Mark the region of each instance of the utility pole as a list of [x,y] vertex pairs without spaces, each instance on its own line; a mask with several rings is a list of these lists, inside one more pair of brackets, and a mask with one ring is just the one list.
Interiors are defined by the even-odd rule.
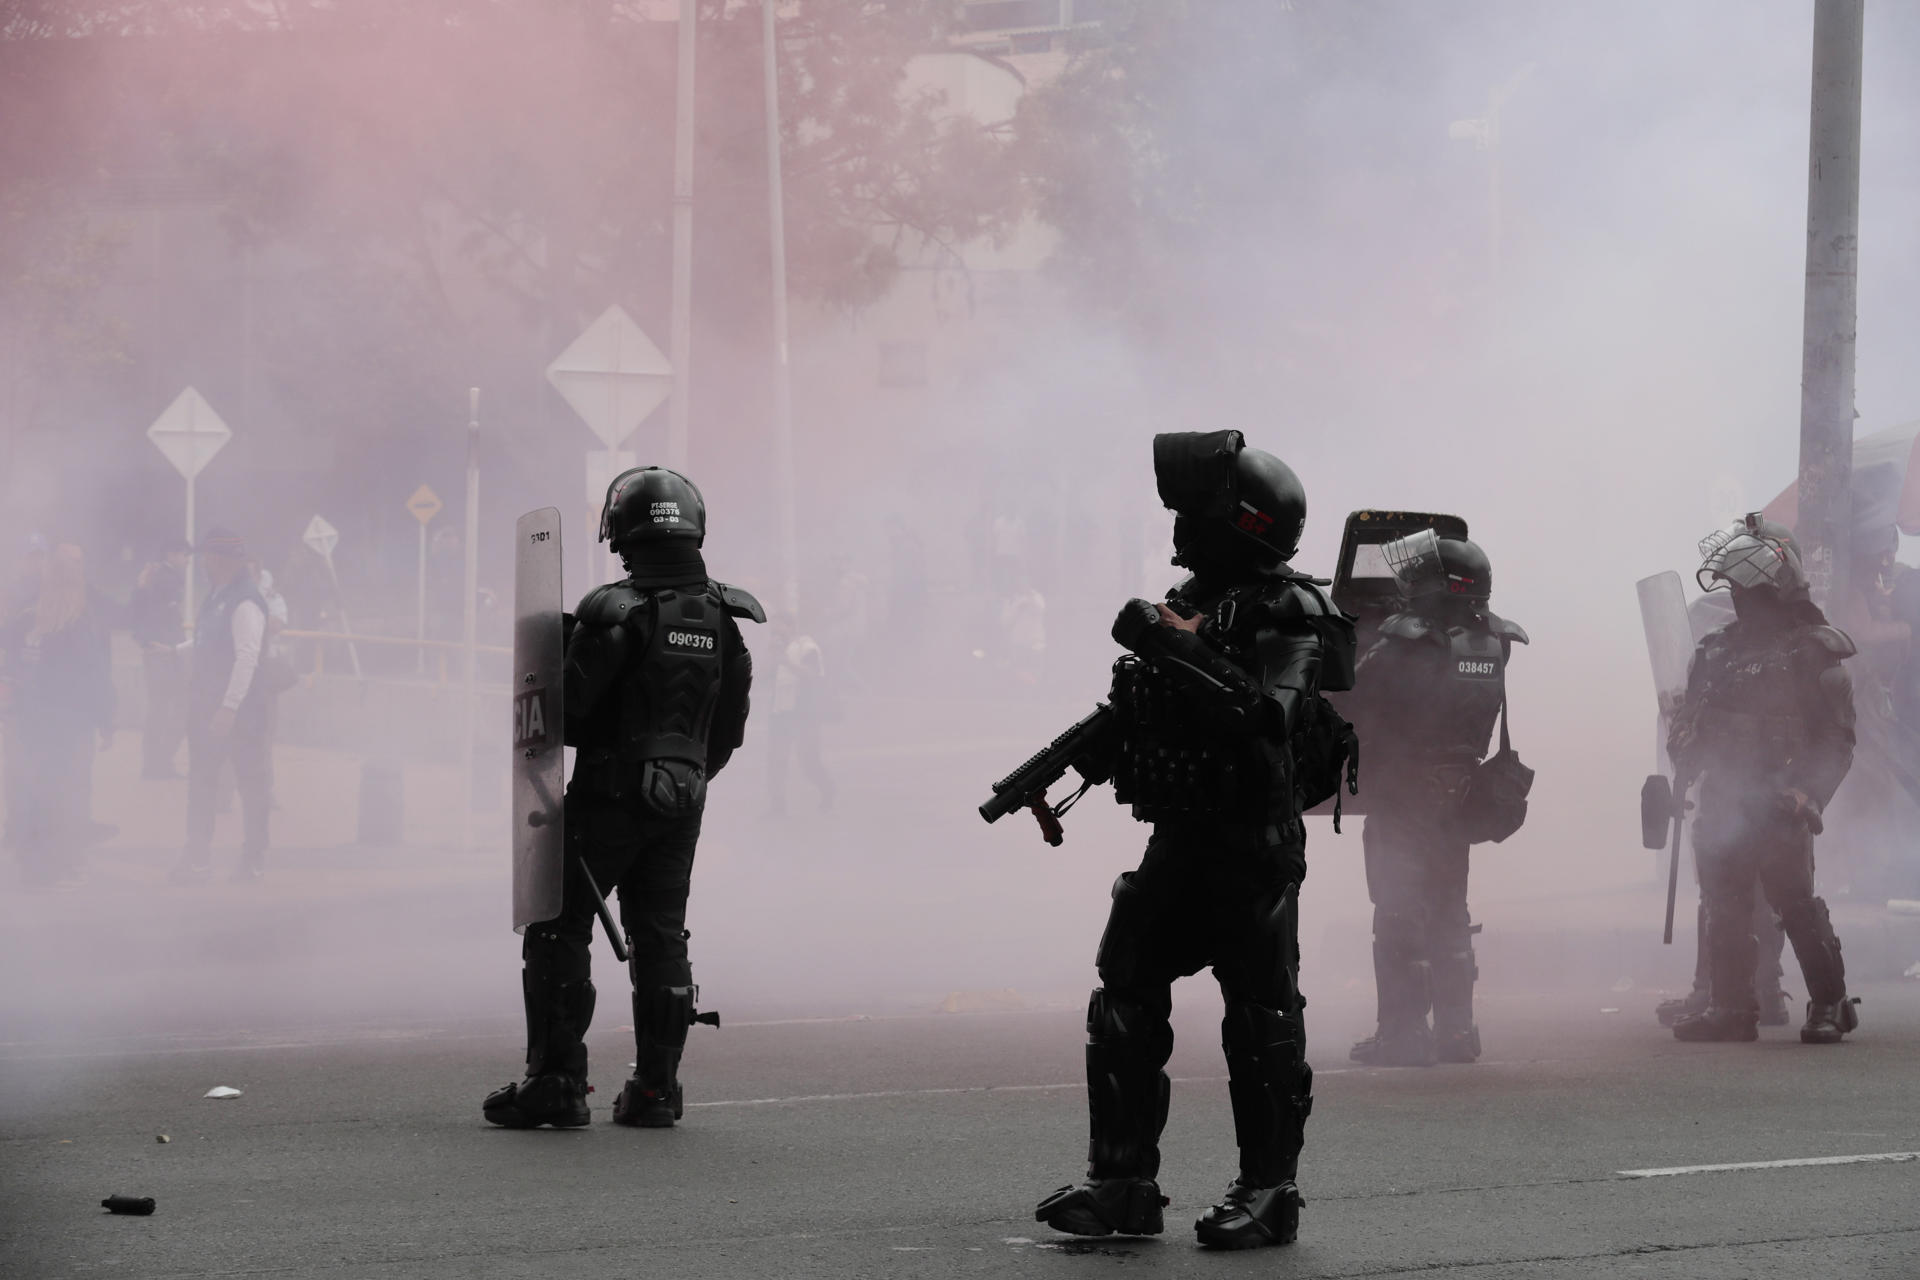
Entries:
[[1859,174],[1864,0],[1814,0],[1808,206],[1797,536],[1817,601],[1837,602],[1844,597],[1851,522],[1851,483],[1855,388]]
[[774,373],[774,462],[777,472],[782,607],[791,615],[798,610],[797,557],[795,542],[795,491],[784,207],[775,0],[762,0],[764,88],[767,141]]
[[681,0],[679,10],[673,196],[673,247],[670,345],[673,383],[666,465],[684,472],[688,452],[691,327],[691,292],[693,213],[694,87],[696,42],[697,0]]
[[479,511],[479,479],[478,458],[479,436],[478,409],[480,388],[469,388],[470,413],[466,439],[466,486],[463,633],[464,673],[464,709],[461,760],[462,831],[463,849],[474,848],[476,741],[478,730],[477,675],[477,623]]

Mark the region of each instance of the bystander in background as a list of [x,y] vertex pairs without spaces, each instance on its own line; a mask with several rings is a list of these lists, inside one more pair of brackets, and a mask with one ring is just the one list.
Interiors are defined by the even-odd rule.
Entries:
[[190,547],[183,539],[172,539],[164,545],[161,559],[145,564],[138,575],[130,604],[130,631],[142,654],[145,691],[141,777],[154,780],[177,779],[177,753],[186,735],[186,682],[183,656],[177,651],[185,639],[183,598]]
[[801,631],[792,615],[780,614],[773,617],[771,631],[776,648],[771,715],[769,719],[768,816],[783,816],[786,811],[788,771],[794,757],[818,794],[822,811],[832,809],[836,787],[821,753],[821,726],[833,714],[823,653],[814,639]]

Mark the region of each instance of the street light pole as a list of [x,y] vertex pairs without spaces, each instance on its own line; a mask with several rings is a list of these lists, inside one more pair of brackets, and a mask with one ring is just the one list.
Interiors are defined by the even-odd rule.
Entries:
[[762,0],[764,94],[767,142],[773,341],[774,347],[774,462],[777,472],[782,607],[790,614],[798,610],[797,559],[795,524],[794,459],[789,346],[789,329],[781,133],[779,103],[775,0]]
[[691,289],[693,217],[694,88],[697,10],[697,0],[681,0],[679,11],[673,197],[671,332],[670,338],[673,384],[667,452],[668,465],[675,470],[685,470],[688,448],[691,327]]
[[1857,312],[1857,263],[1863,26],[1863,0],[1815,0],[1812,71],[1797,535],[1817,600],[1837,603],[1844,596],[1851,517],[1851,488]]

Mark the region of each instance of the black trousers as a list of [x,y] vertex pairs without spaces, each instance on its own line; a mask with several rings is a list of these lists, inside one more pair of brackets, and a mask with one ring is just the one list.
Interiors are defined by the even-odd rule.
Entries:
[[1825,901],[1814,894],[1814,838],[1797,819],[1763,810],[1749,813],[1711,809],[1706,804],[1693,833],[1708,937],[1710,1004],[1719,1008],[1748,1013],[1757,1009],[1754,976],[1758,947],[1753,928],[1758,889],[1779,917],[1781,930],[1794,948],[1811,1001],[1834,1004],[1846,996],[1840,943],[1832,928]]
[[609,899],[617,895],[622,928],[628,939],[634,996],[636,1040],[643,1060],[663,1049],[672,1051],[664,1069],[670,1079],[687,1029],[662,1008],[674,1005],[665,993],[691,987],[691,973],[685,917],[702,814],[663,818],[638,808],[569,791],[565,801],[567,860],[561,912],[554,919],[530,926],[522,943],[529,1024],[529,1073],[556,1070],[585,1077],[585,1038],[593,1007],[590,952],[597,917],[582,862]]
[[1157,824],[1138,869],[1120,875],[1096,961],[1101,984],[1090,1002],[1087,1056],[1090,1117],[1090,1177],[1156,1177],[1159,1163],[1158,1139],[1167,1114],[1168,1084],[1163,1068],[1172,1051],[1171,983],[1210,966],[1227,1002],[1222,1028],[1243,1180],[1264,1187],[1295,1177],[1312,1097],[1298,983],[1298,887],[1305,873],[1304,830],[1297,818],[1274,828],[1202,821]]
[[1431,1009],[1435,1032],[1460,1032],[1473,1025],[1472,994],[1477,972],[1472,944],[1473,929],[1468,904],[1470,845],[1453,824],[1451,806],[1437,804],[1372,811],[1364,821],[1362,837],[1368,893],[1374,908],[1374,957],[1379,1025],[1386,1033],[1424,1024]]
[[232,730],[223,740],[210,733],[211,712],[196,716],[188,729],[189,767],[186,848],[188,862],[197,865],[206,863],[214,831],[223,775],[230,764],[241,806],[243,827],[241,848],[243,857],[255,861],[263,856],[268,844],[273,771],[267,698],[249,698],[235,716]]

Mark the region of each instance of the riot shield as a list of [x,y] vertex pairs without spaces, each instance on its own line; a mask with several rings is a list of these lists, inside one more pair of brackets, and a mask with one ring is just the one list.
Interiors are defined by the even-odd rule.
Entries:
[[1679,705],[1685,693],[1688,668],[1696,644],[1679,573],[1668,571],[1640,580],[1636,586],[1658,704],[1663,721],[1670,718]]
[[564,828],[561,802],[564,778],[562,680],[564,658],[561,531],[559,510],[548,506],[522,515],[516,525],[515,623],[512,680],[513,837],[513,925],[516,932],[559,915],[562,904],[564,860]]

